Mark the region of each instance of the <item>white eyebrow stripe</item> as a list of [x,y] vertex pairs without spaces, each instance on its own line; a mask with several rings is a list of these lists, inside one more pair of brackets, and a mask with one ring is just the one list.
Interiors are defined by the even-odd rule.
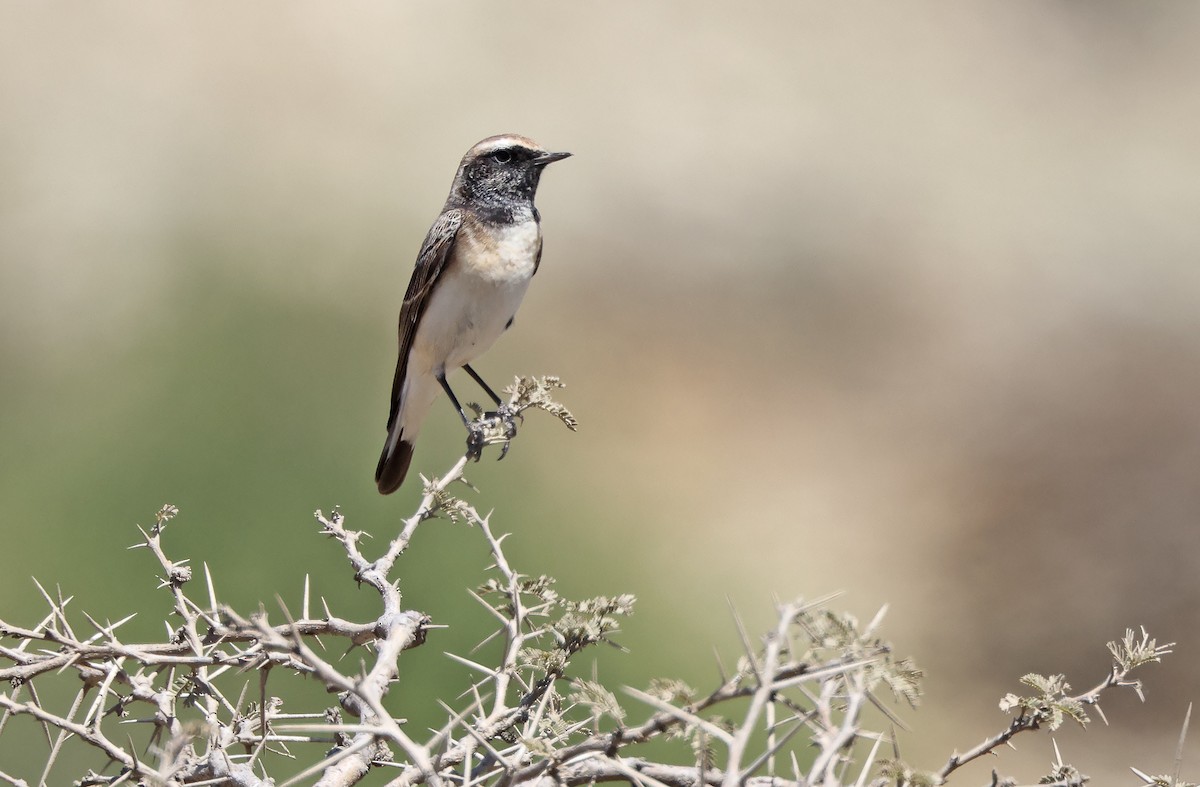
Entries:
[[478,143],[471,151],[476,154],[486,154],[501,149],[515,147],[522,147],[539,152],[544,149],[532,140],[518,135],[502,135],[486,139]]

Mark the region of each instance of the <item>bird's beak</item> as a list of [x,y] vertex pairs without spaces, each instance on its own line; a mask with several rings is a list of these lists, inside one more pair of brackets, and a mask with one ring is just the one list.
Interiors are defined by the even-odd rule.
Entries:
[[568,152],[542,152],[534,159],[534,163],[538,166],[544,166],[557,161],[570,157],[572,154]]

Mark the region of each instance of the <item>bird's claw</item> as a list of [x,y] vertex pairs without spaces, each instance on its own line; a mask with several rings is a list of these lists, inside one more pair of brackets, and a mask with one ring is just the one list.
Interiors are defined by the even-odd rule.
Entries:
[[521,417],[520,413],[516,412],[506,404],[501,404],[496,411],[490,411],[468,424],[467,457],[478,462],[481,458],[483,446],[499,443],[503,445],[498,459],[504,459],[517,432],[516,419]]
[[485,426],[482,419],[478,419],[467,425],[468,431],[466,457],[470,460],[479,461],[481,457],[483,448],[488,442],[486,438]]
[[520,413],[515,412],[506,404],[501,404],[495,414],[500,426],[503,430],[504,439],[498,461],[503,459],[507,454],[510,447],[512,439],[516,436],[517,430],[515,418],[520,417]]

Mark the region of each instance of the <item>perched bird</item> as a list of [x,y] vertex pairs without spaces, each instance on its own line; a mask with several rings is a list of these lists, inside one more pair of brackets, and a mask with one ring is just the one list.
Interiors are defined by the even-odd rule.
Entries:
[[542,243],[539,214],[533,203],[543,168],[572,154],[547,151],[529,138],[507,134],[486,138],[467,151],[458,168],[446,204],[424,239],[399,315],[399,357],[393,383],[386,441],[374,476],[380,493],[388,495],[400,487],[407,473],[420,427],[440,389],[445,391],[469,429],[472,424],[446,381],[446,374],[462,366],[500,408],[501,400],[468,364],[484,352],[509,327],[541,259]]

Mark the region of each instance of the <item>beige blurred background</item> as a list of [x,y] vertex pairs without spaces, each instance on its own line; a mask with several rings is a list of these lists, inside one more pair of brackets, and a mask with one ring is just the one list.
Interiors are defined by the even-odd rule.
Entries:
[[[0,551],[0,619],[31,625],[43,614],[30,574],[112,620],[139,608],[142,637],[160,636],[165,612],[148,554],[123,550],[165,501],[182,508],[167,551],[210,564],[225,597],[246,609],[280,591],[297,602],[304,572],[345,617],[375,615],[371,594],[356,591],[335,545],[318,538],[310,512],[337,504],[381,546],[416,502],[415,484],[383,500],[371,478],[385,423],[398,307],[419,244],[465,149],[487,134],[514,130],[577,156],[548,170],[539,197],[546,239],[544,263],[513,329],[476,367],[497,385],[515,373],[561,374],[582,430],[575,436],[535,414],[503,464],[487,459],[470,473],[521,570],[558,576],[566,594],[636,592],[641,604],[622,641],[633,653],[601,653],[601,673],[617,684],[676,674],[703,688],[716,680],[711,646],[732,659],[737,647],[727,599],[758,629],[770,622],[772,597],[845,592],[835,604],[865,617],[889,603],[888,636],[929,671],[926,699],[902,738],[905,757],[928,769],[1006,725],[996,703],[1026,671],[1062,672],[1080,689],[1107,673],[1105,642],[1140,624],[1180,652],[1145,672],[1147,704],[1119,695],[1104,706],[1112,726],[1057,734],[1063,754],[1102,784],[1133,783],[1128,766],[1166,773],[1187,704],[1198,697],[1200,520],[1200,4],[1176,2],[497,4],[493,3],[7,4],[0,13],[0,484],[5,534]],[[448,524],[427,525],[402,566],[406,602],[453,626],[407,663],[436,680],[403,686],[406,714],[434,713],[431,698],[464,680],[440,651],[468,648],[478,635],[463,587],[476,584],[487,561],[479,535]],[[438,405],[413,465],[426,475],[446,469],[461,449],[462,431],[451,407]],[[962,784],[984,783],[992,766],[1030,782],[1050,768],[1051,738],[1043,734],[963,774]],[[6,732],[0,758],[18,772],[40,756],[36,746]],[[1183,775],[1200,774],[1200,745],[1192,735]]]

